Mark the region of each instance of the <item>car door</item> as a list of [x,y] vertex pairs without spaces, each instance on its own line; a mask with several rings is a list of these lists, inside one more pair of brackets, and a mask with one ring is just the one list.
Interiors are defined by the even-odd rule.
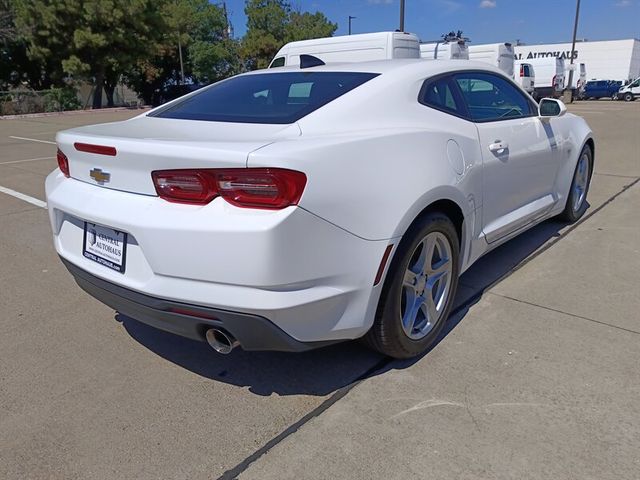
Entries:
[[470,120],[474,122],[477,128],[483,164],[483,200],[482,215],[483,231],[488,242],[494,242],[514,232],[548,212],[554,204],[553,187],[561,156],[551,122],[543,122],[538,116],[537,107],[510,81],[500,75],[487,72],[462,72],[454,75],[454,80],[465,102]]

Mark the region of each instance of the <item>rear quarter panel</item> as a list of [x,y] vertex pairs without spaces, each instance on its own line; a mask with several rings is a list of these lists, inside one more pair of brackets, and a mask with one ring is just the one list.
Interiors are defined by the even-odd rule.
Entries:
[[[275,165],[302,171],[307,174],[308,182],[300,203],[301,207],[362,238],[369,240],[389,239],[401,236],[420,212],[432,202],[443,199],[454,201],[467,216],[481,205],[481,171],[480,154],[474,127],[474,137],[433,130],[409,129],[387,129],[303,139],[274,143],[249,155],[249,165],[253,167]],[[447,157],[447,142],[454,137],[464,154],[464,164],[458,174]]]

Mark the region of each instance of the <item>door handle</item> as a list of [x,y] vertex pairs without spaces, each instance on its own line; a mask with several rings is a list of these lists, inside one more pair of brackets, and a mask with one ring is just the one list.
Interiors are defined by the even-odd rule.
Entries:
[[500,140],[496,140],[495,142],[489,145],[489,150],[493,152],[501,153],[505,150],[508,149],[508,144],[507,142],[503,142]]

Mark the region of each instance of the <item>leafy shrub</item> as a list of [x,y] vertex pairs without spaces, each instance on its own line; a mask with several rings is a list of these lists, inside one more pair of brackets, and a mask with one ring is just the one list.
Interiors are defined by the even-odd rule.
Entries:
[[57,111],[76,110],[81,108],[82,106],[77,97],[76,91],[71,87],[65,87],[61,88],[52,88],[44,93],[44,111],[49,112]]

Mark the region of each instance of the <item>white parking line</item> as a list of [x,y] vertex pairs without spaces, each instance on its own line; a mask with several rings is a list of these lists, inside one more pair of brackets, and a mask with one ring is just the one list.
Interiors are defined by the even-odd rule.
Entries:
[[51,144],[55,145],[56,143],[57,142],[42,140],[29,138],[23,137],[13,136],[9,136],[9,138],[21,140],[25,140],[35,142]]
[[4,193],[29,203],[42,208],[46,208],[47,203],[40,200],[5,187],[0,186],[0,192]]
[[0,162],[0,165],[15,164],[20,163],[31,162],[35,161],[53,159],[57,157],[50,156],[48,157],[42,157],[29,159],[10,161],[4,162]]

